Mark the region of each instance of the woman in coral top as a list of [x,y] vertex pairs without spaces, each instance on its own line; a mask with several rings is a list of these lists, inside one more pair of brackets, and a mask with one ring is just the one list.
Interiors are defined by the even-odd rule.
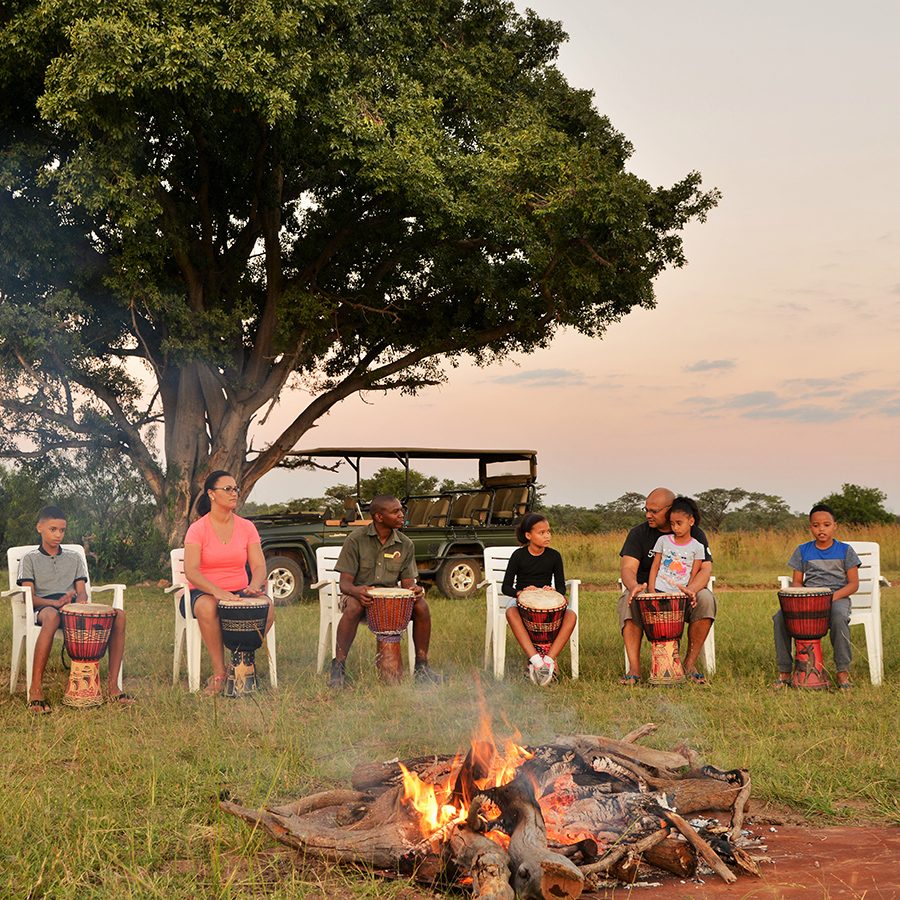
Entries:
[[265,632],[271,628],[274,617],[272,602],[266,595],[266,565],[258,532],[252,522],[235,514],[239,493],[235,478],[224,470],[212,472],[205,481],[203,493],[197,503],[198,519],[189,526],[185,539],[184,569],[190,588],[190,602],[211,661],[213,672],[207,681],[204,691],[207,695],[219,694],[224,690],[226,679],[223,641],[218,612],[218,601],[242,598],[266,598],[270,605]]

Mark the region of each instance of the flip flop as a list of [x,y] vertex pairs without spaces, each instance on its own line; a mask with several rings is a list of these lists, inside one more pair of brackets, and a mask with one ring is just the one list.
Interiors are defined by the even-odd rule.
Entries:
[[109,695],[107,702],[112,703],[116,703],[125,706],[132,706],[136,701],[134,697],[123,691],[121,691],[113,695]]
[[779,679],[771,685],[771,689],[778,691],[788,689],[792,687],[792,683],[790,679]]
[[851,690],[855,687],[852,681],[848,680],[849,681],[842,682],[838,681],[837,683],[839,690]]
[[640,676],[634,675],[624,675],[619,679],[618,684],[624,686],[634,687],[640,685]]
[[39,714],[43,715],[50,714],[51,710],[50,704],[43,698],[39,699],[34,699],[29,702],[28,707],[29,711],[35,714]]
[[211,675],[207,680],[204,688],[202,692],[203,696],[217,696],[223,694],[226,686],[227,678],[226,674],[220,675]]
[[688,676],[690,683],[698,685],[706,686],[708,683],[704,675],[696,670],[689,673]]

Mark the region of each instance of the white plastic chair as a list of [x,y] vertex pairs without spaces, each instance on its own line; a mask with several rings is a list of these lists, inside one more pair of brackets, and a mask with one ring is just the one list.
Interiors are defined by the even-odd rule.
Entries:
[[[715,637],[715,625],[713,621],[708,634],[701,648],[700,657],[706,675],[713,676],[716,670]],[[715,583],[715,576],[710,576],[706,588],[712,591]],[[621,579],[618,579],[618,583],[620,594],[624,591],[624,585]],[[628,672],[628,658],[626,649],[625,654],[625,671]]]
[[[339,581],[341,575],[334,568],[342,548],[339,544],[334,546],[321,546],[316,549],[317,581],[309,587],[319,590],[320,618],[317,654],[317,674],[323,671],[327,653],[330,643],[331,659],[336,657],[336,632],[341,613],[338,605],[340,597]],[[408,655],[410,672],[414,672],[415,662],[415,649],[413,639],[413,625],[411,620],[407,628]]]
[[[183,646],[190,692],[197,692],[200,688],[201,635],[198,622],[191,610],[190,597],[190,590],[184,571],[184,548],[175,548],[170,553],[171,575],[172,586],[165,589],[165,593],[174,593],[175,635],[172,684],[176,684],[179,680]],[[272,688],[277,688],[277,668],[275,626],[274,622],[265,638],[269,670],[269,681]],[[183,598],[185,612],[183,616],[180,608]]]
[[[26,661],[26,692],[32,681],[34,648],[41,629],[34,621],[33,593],[30,585],[20,586],[16,582],[22,557],[36,545],[11,547],[7,552],[10,589],[0,595],[11,599],[13,626],[12,653],[10,672],[10,694],[15,693],[21,661],[21,655],[24,646]],[[92,594],[108,591],[114,592],[112,606],[117,609],[124,609],[124,584],[91,585],[89,576],[86,586],[87,602],[95,602]],[[75,552],[82,558],[87,569],[84,547],[76,544],[61,544],[63,550]],[[117,687],[122,691],[122,669],[120,668]],[[57,633],[63,634],[60,628]]]
[[[501,589],[510,556],[518,547],[512,546],[484,548],[484,567],[485,577],[478,587],[486,587],[486,623],[484,653],[484,667],[488,668],[492,661],[494,677],[499,680],[505,676],[506,639],[507,623],[505,613],[507,606],[515,603],[515,599],[502,594]],[[571,665],[571,676],[573,680],[579,678],[579,637],[580,619],[576,618],[576,623],[569,642]],[[566,583],[569,600],[569,607],[578,617],[578,607],[580,579],[568,579]]]
[[[851,607],[850,626],[860,624],[864,626],[871,684],[880,685],[883,680],[883,651],[880,608],[880,589],[883,578],[880,571],[880,546],[877,542],[848,541],[860,558],[861,564],[859,570],[859,590],[851,596]],[[791,576],[779,576],[779,588],[790,586]]]

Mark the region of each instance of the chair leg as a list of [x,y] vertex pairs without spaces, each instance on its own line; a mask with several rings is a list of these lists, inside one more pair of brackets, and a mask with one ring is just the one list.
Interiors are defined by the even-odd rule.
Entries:
[[329,636],[329,630],[333,629],[332,606],[331,601],[329,596],[327,603],[320,599],[320,618],[317,651],[317,663],[316,670],[317,674],[323,671]]
[[578,680],[580,671],[579,658],[579,620],[577,619],[569,642],[571,661],[571,676],[573,680]]
[[877,685],[881,683],[881,678],[879,652],[876,635],[875,624],[873,618],[865,618],[862,623],[864,627],[865,633],[870,678],[872,685]]
[[186,621],[186,634],[188,681],[189,691],[193,693],[198,692],[200,688],[200,668],[201,646],[201,637],[198,622],[192,617]]
[[25,649],[26,633],[23,629],[17,628],[14,622],[14,627],[10,675],[10,693],[14,694],[16,689],[22,656]]
[[275,625],[274,622],[266,637],[266,642],[268,658],[270,686],[274,689],[278,687],[277,672],[276,645]]
[[701,655],[703,660],[704,674],[708,676],[714,676],[716,669],[715,640],[715,626],[713,624],[701,649]]
[[507,624],[504,610],[500,608],[498,603],[494,627],[494,675],[497,680],[502,680],[505,676],[505,667]]
[[416,658],[415,646],[413,638],[413,624],[411,620],[407,627],[407,643],[409,667],[410,675],[414,674]]
[[493,636],[494,616],[493,606],[490,595],[490,589],[489,587],[486,598],[486,618],[483,668],[488,670],[492,657],[492,644]]
[[182,657],[186,652],[185,646],[186,642],[186,631],[183,619],[177,611],[175,614],[175,633],[173,659],[173,664],[172,685],[178,684],[180,674]]

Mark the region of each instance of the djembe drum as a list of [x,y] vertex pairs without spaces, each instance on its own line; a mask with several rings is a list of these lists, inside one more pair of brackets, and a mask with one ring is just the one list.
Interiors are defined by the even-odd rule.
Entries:
[[684,630],[685,594],[677,593],[643,592],[635,596],[643,630],[651,644],[651,665],[649,683],[657,685],[672,685],[684,681],[684,672],[679,651],[679,644]]
[[63,699],[65,705],[80,708],[99,707],[103,701],[100,682],[99,661],[106,652],[116,615],[115,608],[106,605],[90,603],[70,603],[60,609],[65,648],[71,660],[70,675]]
[[402,679],[403,671],[400,641],[410,622],[416,595],[412,590],[396,587],[371,587],[369,593],[373,598],[373,602],[366,610],[366,621],[369,628],[375,635],[377,641],[375,662],[380,679],[386,683],[397,683]]
[[788,587],[777,592],[787,631],[794,640],[795,648],[794,664],[791,682],[793,687],[809,689],[829,689],[830,683],[824,668],[821,640],[828,633],[833,592],[822,588]]
[[520,592],[516,602],[523,624],[535,648],[542,656],[546,655],[559,633],[568,604],[565,596],[555,591],[546,589],[528,589]]
[[255,663],[255,652],[262,644],[270,605],[266,599],[239,599],[235,600],[219,600],[218,607],[224,645],[232,651],[232,659],[228,669],[224,695],[235,699],[256,692],[257,682]]

